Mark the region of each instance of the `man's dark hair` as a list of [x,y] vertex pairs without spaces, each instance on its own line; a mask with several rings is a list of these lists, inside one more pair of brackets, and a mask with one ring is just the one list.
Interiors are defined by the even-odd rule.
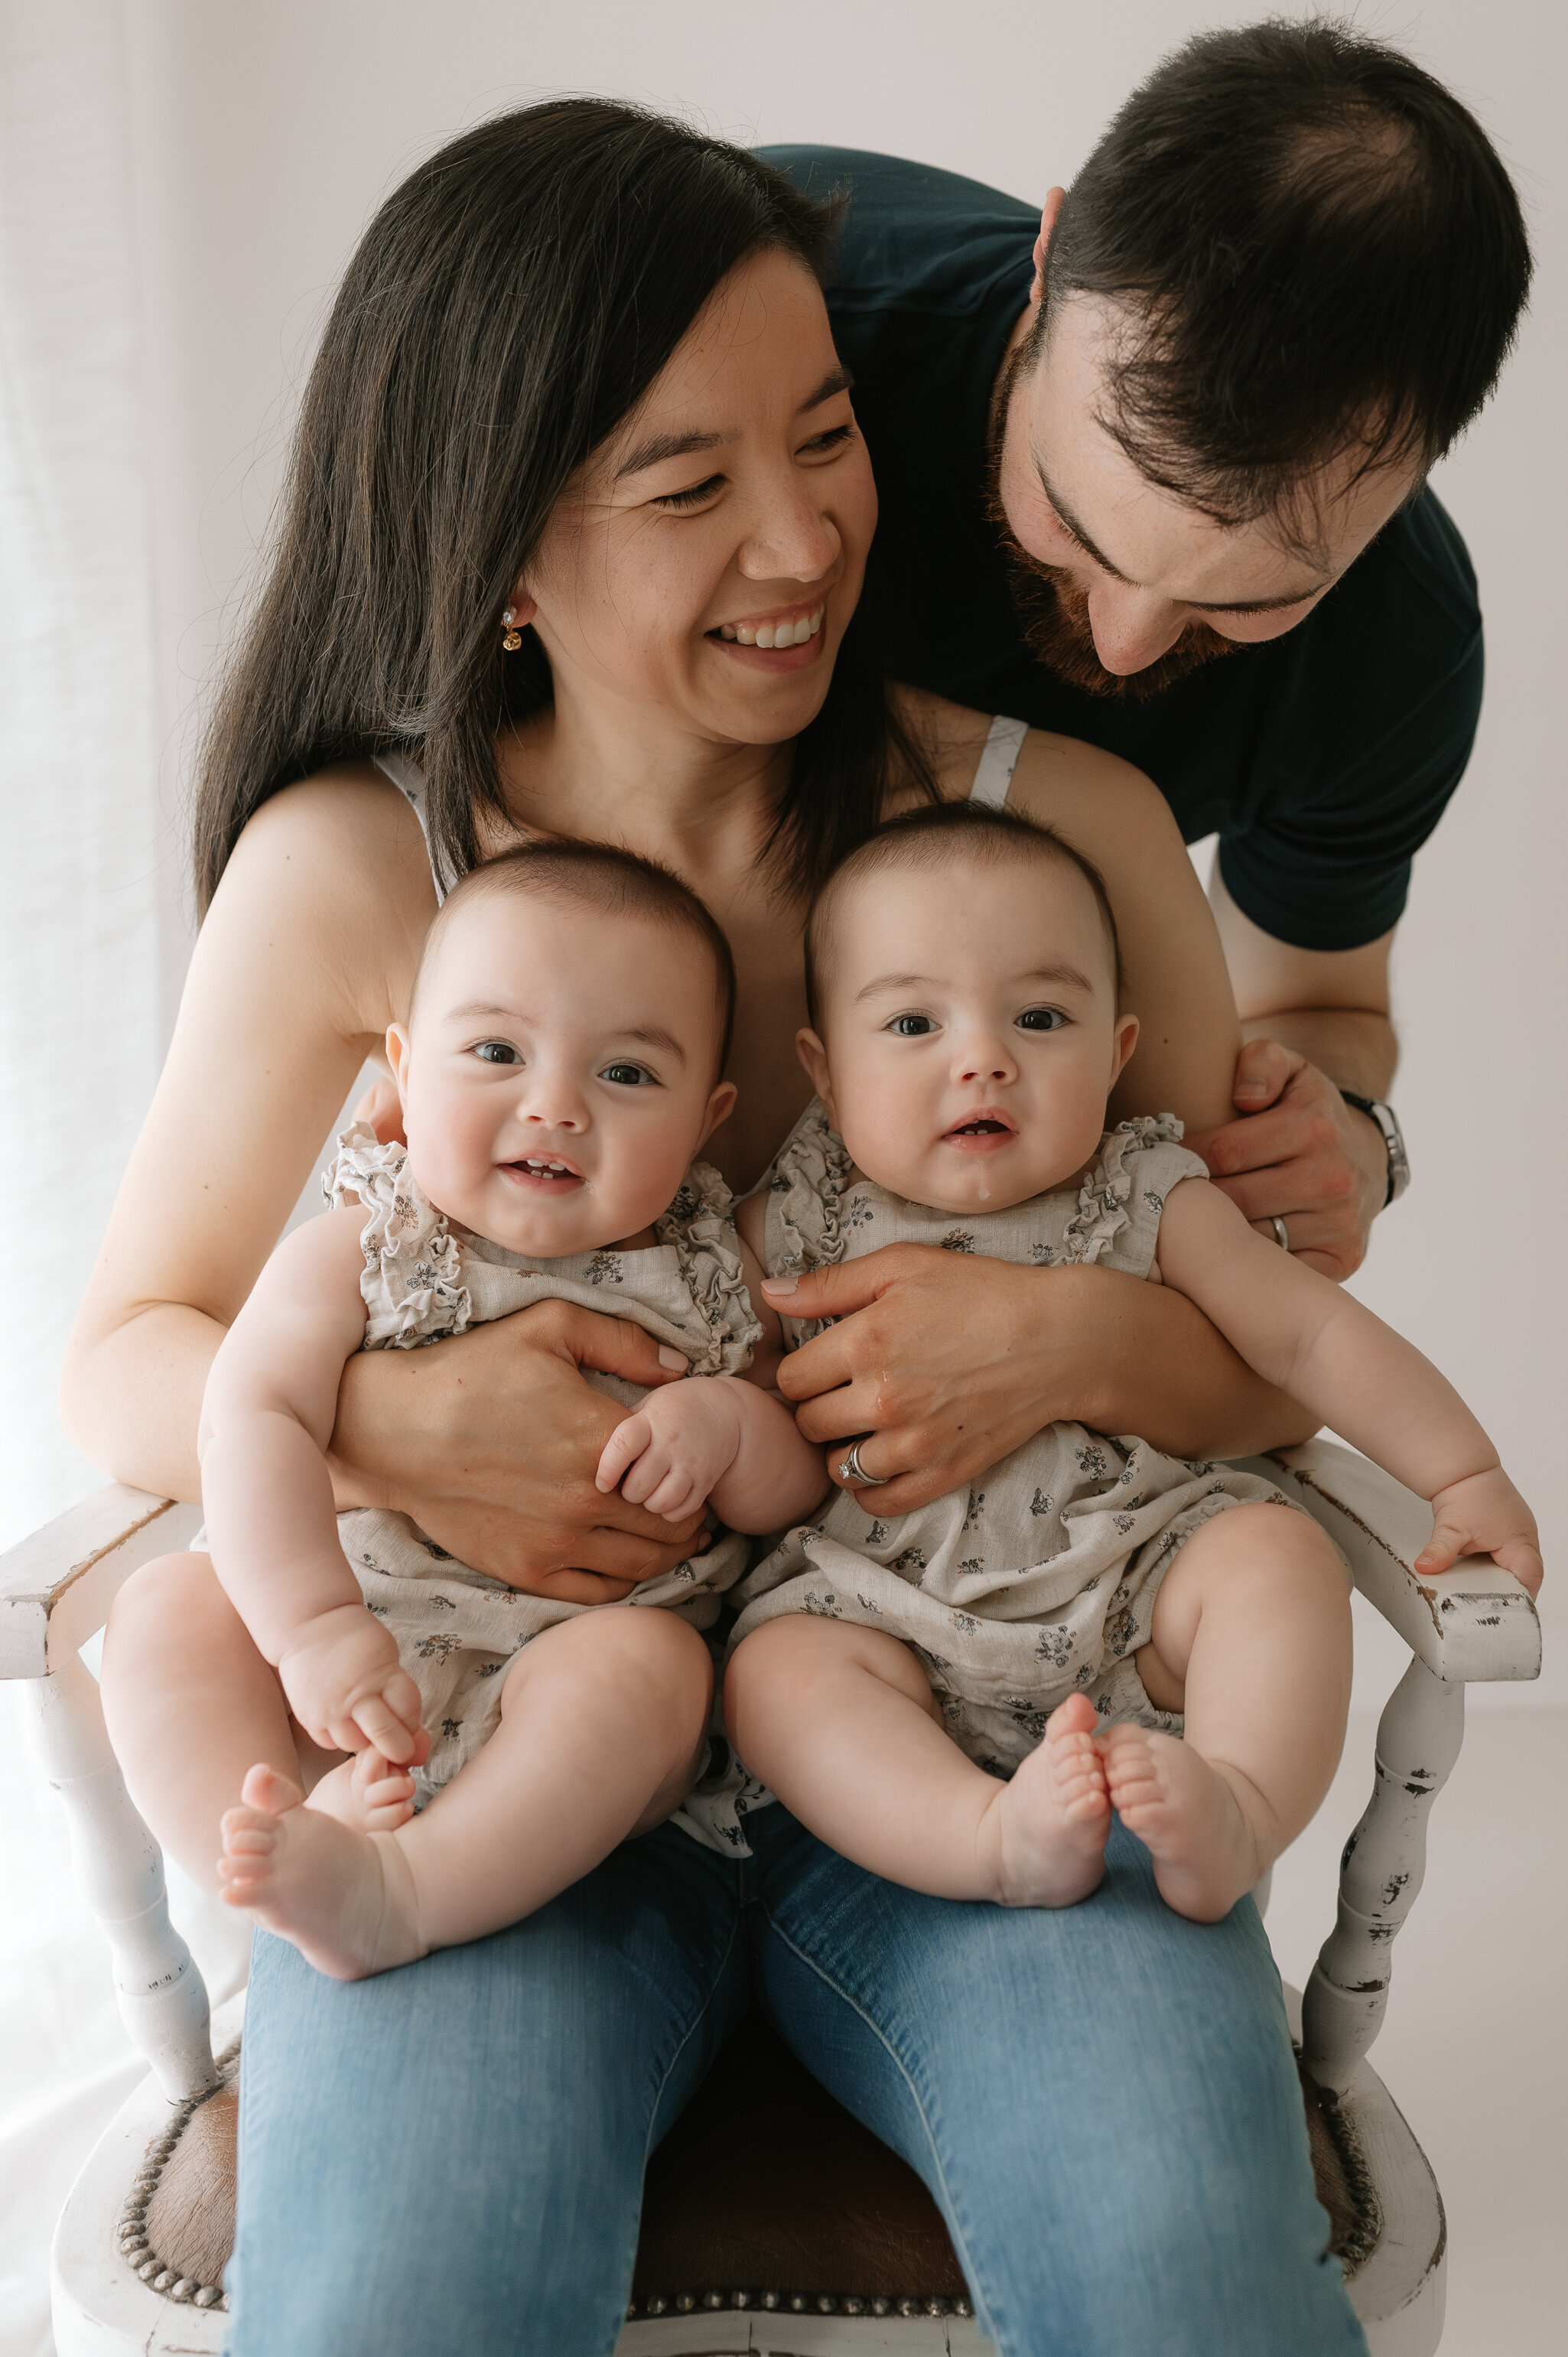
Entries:
[[1109,297],[1126,307],[1127,326],[1109,369],[1104,425],[1144,475],[1227,524],[1290,512],[1291,493],[1323,462],[1353,449],[1363,471],[1389,462],[1430,464],[1445,451],[1487,400],[1512,342],[1530,280],[1531,258],[1520,201],[1498,156],[1472,113],[1411,59],[1330,18],[1201,33],[1168,57],[1124,103],[1071,185],[1051,239],[1031,359],[1044,345],[1056,307],[1076,294]]
[[966,862],[983,867],[1015,867],[1022,859],[1070,866],[1080,874],[1095,902],[1105,936],[1118,1006],[1122,998],[1123,976],[1119,934],[1106,886],[1098,867],[1056,830],[1015,812],[964,800],[918,807],[890,822],[844,856],[819,889],[809,909],[804,934],[805,992],[811,1027],[821,1034],[820,1015],[833,906],[845,888],[873,874],[898,868],[924,873]]
[[639,917],[689,938],[706,953],[714,970],[717,1055],[714,1078],[722,1076],[732,1045],[736,994],[736,968],[727,938],[705,904],[673,870],[618,845],[560,837],[525,844],[467,870],[446,899],[424,942],[413,994],[454,912],[479,895],[510,894],[593,909],[610,919]]

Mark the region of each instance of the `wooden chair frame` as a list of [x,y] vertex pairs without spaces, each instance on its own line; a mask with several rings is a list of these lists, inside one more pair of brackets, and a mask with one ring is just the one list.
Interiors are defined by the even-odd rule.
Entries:
[[[40,1758],[66,1808],[75,1879],[110,1941],[120,2012],[150,2072],[102,2139],[66,2205],[52,2255],[59,2357],[204,2357],[221,2349],[225,2300],[219,2287],[170,2276],[146,2241],[146,2201],[162,2153],[222,2073],[213,2057],[237,2032],[241,1998],[212,2022],[202,1978],[168,1916],[160,1850],[131,1803],[107,1739],[95,1677],[81,1658],[124,1580],[145,1562],[188,1544],[199,1510],[114,1484],[0,1556],[0,1676],[31,1681]],[[1418,1578],[1412,1566],[1432,1527],[1427,1505],[1361,1458],[1321,1440],[1252,1463],[1309,1511],[1338,1544],[1357,1587],[1411,1649],[1412,1660],[1380,1719],[1373,1794],[1343,1854],[1337,1915],[1292,2022],[1364,2206],[1367,2231],[1348,2283],[1375,2357],[1433,2357],[1443,2326],[1445,2231],[1439,2190],[1413,2136],[1366,2060],[1387,2008],[1392,1945],[1423,1885],[1427,1815],[1462,1746],[1466,1684],[1537,1676],[1541,1638],[1533,1603],[1517,1581],[1487,1560],[1468,1559],[1437,1578]],[[617,2357],[851,2357],[883,2351],[980,2357],[991,2350],[962,2301],[869,2300],[846,2294],[696,2286],[649,2299],[628,2318]]]

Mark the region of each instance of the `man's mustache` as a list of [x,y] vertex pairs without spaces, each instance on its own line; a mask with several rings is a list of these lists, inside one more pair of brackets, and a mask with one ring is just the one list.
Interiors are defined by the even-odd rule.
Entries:
[[1200,621],[1190,621],[1174,645],[1155,662],[1133,674],[1113,673],[1101,662],[1094,645],[1088,592],[1065,568],[1047,565],[1026,552],[1007,522],[998,497],[992,510],[1008,574],[1012,597],[1026,643],[1035,658],[1068,683],[1093,695],[1141,702],[1159,694],[1199,667],[1239,651],[1236,644]]

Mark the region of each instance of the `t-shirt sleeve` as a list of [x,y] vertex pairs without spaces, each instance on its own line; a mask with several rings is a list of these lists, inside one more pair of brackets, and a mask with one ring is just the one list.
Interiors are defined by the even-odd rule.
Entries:
[[1260,929],[1294,946],[1323,952],[1348,951],[1377,939],[1398,924],[1408,896],[1413,856],[1434,830],[1468,763],[1481,708],[1484,666],[1481,616],[1469,559],[1456,529],[1431,494],[1424,492],[1311,619],[1313,629],[1277,641],[1280,675],[1270,696],[1243,811],[1220,839],[1219,869],[1234,902]]

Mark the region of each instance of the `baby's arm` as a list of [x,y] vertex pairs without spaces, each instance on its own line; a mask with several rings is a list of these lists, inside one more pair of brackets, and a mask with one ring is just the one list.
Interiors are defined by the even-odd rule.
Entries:
[[1449,1383],[1423,1356],[1347,1293],[1252,1230],[1231,1201],[1206,1180],[1187,1179],[1172,1190],[1162,1217],[1157,1248],[1161,1277],[1189,1297],[1259,1372],[1287,1392],[1434,1506],[1434,1534],[1415,1567],[1440,1572],[1466,1552],[1488,1553],[1534,1595],[1543,1577],[1536,1526],[1529,1509],[1503,1471],[1488,1437]]
[[783,1344],[779,1319],[761,1296],[762,1265],[743,1236],[740,1250],[753,1306],[765,1331],[744,1376],[693,1378],[654,1393],[612,1435],[600,1459],[596,1485],[607,1493],[619,1484],[623,1496],[676,1522],[683,1519],[706,1499],[727,1525],[743,1533],[762,1534],[784,1528],[809,1513],[829,1489],[822,1451],[803,1439],[790,1410],[772,1388]]
[[216,1574],[265,1658],[277,1668],[291,1707],[313,1739],[331,1749],[358,1750],[371,1743],[392,1760],[405,1762],[424,1750],[417,1687],[398,1666],[396,1642],[368,1610],[339,1544],[327,1456],[343,1365],[363,1339],[366,1313],[360,1291],[363,1211],[344,1208],[315,1220],[285,1239],[269,1260],[216,1355],[206,1385],[198,1441],[204,1506]]

